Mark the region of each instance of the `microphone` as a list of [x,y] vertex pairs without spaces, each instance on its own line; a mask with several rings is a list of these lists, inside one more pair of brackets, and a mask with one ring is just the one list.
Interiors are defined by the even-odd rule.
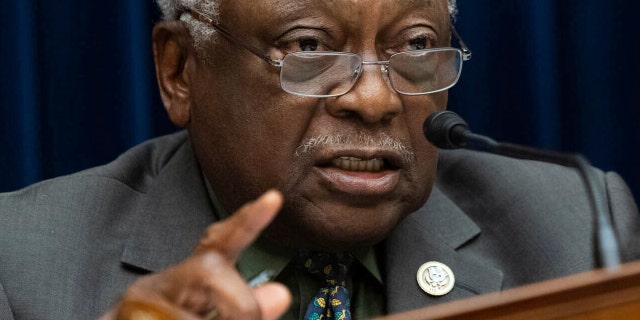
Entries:
[[539,149],[515,144],[498,142],[489,137],[473,133],[465,121],[453,111],[441,111],[432,114],[425,120],[423,127],[424,135],[433,145],[440,149],[453,149],[464,148],[483,151],[515,158],[542,161],[561,165],[577,169],[587,191],[590,207],[594,215],[596,261],[598,266],[604,268],[614,268],[620,264],[621,260],[617,240],[614,233],[608,208],[605,204],[603,186],[599,183],[594,169],[582,155],[575,153],[565,153]]

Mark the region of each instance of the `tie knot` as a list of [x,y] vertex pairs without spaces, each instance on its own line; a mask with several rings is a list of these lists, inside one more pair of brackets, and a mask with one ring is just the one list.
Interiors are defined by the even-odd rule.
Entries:
[[345,286],[345,281],[350,267],[354,258],[350,253],[339,253],[335,254],[316,252],[305,250],[301,250],[295,258],[295,263],[298,268],[318,277],[325,282],[326,285],[333,286]]

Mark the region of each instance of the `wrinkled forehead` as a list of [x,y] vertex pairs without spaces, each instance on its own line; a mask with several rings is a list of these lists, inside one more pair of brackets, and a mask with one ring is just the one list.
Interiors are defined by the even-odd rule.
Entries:
[[446,0],[220,0],[220,22],[241,23],[246,27],[253,26],[257,29],[304,19],[310,19],[323,20],[370,27],[374,25],[378,28],[383,28],[388,25],[396,23],[401,20],[418,19],[428,21],[436,27],[448,30],[450,19]]

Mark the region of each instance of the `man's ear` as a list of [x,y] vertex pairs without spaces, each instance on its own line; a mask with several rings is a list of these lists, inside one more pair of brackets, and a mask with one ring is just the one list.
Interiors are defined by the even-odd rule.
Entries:
[[153,30],[153,50],[156,74],[162,100],[165,108],[172,122],[179,127],[186,127],[190,121],[191,102],[190,93],[191,88],[188,73],[187,63],[193,59],[193,52],[190,35],[188,30],[184,23],[179,21],[164,21],[158,23]]

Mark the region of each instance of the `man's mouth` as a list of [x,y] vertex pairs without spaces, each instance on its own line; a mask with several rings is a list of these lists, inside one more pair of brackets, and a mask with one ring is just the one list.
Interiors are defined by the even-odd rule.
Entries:
[[369,154],[363,154],[366,152],[347,152],[335,155],[316,166],[317,170],[316,172],[330,189],[354,196],[381,196],[391,193],[396,187],[399,181],[402,159],[397,153],[391,152],[372,152]]
[[335,167],[342,170],[349,171],[359,171],[374,172],[378,172],[382,170],[384,166],[385,161],[381,158],[368,159],[368,160],[352,157],[342,156],[344,157],[340,157],[332,159],[331,164]]
[[350,203],[360,203],[366,200],[368,204],[378,203],[380,199],[396,196],[404,184],[413,160],[413,150],[403,144],[401,140],[382,133],[374,135],[359,135],[351,136],[335,134],[329,135],[322,135],[305,140],[296,150],[296,156],[302,156],[313,167],[309,179],[329,191],[334,195],[344,194]]

